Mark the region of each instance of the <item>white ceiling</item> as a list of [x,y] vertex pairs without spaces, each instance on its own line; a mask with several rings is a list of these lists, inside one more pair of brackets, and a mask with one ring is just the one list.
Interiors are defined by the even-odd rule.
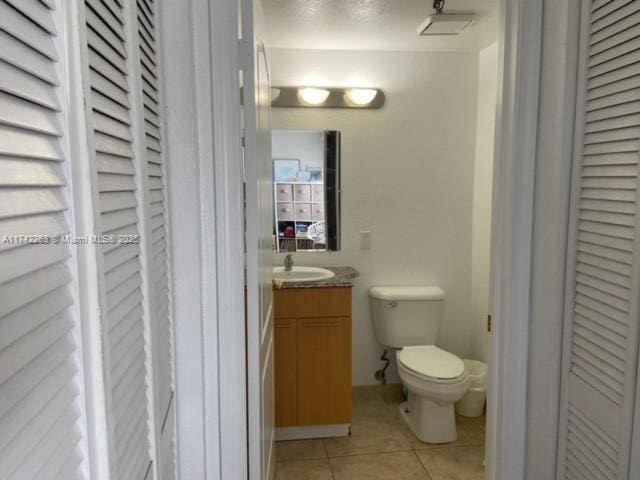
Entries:
[[477,13],[477,20],[458,36],[446,37],[422,37],[417,35],[416,28],[432,11],[432,0],[262,0],[266,19],[268,45],[273,48],[403,51],[474,51],[484,48],[497,40],[498,20],[498,0],[446,0],[445,11],[469,11]]

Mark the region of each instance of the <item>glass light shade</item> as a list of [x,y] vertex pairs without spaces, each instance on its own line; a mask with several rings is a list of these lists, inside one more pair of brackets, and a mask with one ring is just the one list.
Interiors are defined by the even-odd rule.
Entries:
[[308,87],[298,89],[298,93],[301,99],[306,103],[312,105],[318,105],[323,103],[329,97],[330,91],[326,89]]
[[370,103],[374,100],[377,95],[378,91],[374,89],[353,88],[346,91],[346,96],[349,102],[356,105],[366,105]]

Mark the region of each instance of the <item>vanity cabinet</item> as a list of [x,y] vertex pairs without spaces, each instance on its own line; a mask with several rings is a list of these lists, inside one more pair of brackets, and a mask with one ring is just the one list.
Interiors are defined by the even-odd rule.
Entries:
[[274,291],[275,325],[275,391],[276,427],[293,427],[339,425],[351,424],[352,383],[351,378],[351,287],[332,287],[328,288],[297,288]]

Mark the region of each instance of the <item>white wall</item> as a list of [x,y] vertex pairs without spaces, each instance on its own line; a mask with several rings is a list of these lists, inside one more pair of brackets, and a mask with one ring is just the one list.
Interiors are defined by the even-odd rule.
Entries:
[[491,209],[496,105],[498,70],[498,43],[480,51],[478,66],[478,88],[476,144],[472,224],[471,316],[474,332],[471,349],[471,357],[487,362],[489,356],[490,336],[486,329],[487,315],[490,311],[489,301],[490,295],[490,259]]
[[272,133],[272,155],[274,159],[296,159],[300,160],[300,170],[305,171],[311,168],[324,170],[324,139],[323,132],[293,131],[282,131],[274,130]]
[[[388,99],[382,110],[272,109],[273,129],[338,130],[342,131],[342,251],[333,253],[301,253],[294,257],[298,264],[355,266],[362,275],[355,281],[353,339],[353,384],[375,384],[373,373],[382,365],[379,359],[381,349],[375,340],[370,318],[367,291],[374,284],[438,284],[447,290],[446,313],[439,343],[444,348],[462,356],[470,355],[473,330],[470,312],[472,210],[476,124],[478,56],[471,53],[422,53],[283,50],[271,50],[271,73],[273,86],[309,85],[322,86],[375,86],[383,89]],[[359,230],[372,230],[372,250],[364,251],[359,249]],[[391,379],[398,378],[392,368]],[[283,262],[280,254],[275,262]]]

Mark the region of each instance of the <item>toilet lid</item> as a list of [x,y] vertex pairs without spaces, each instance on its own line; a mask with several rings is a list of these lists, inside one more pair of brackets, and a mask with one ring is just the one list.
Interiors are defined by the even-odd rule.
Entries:
[[457,378],[463,375],[465,368],[464,362],[457,356],[432,345],[426,346],[414,346],[404,347],[400,352],[397,359],[407,368],[421,375],[444,380]]

